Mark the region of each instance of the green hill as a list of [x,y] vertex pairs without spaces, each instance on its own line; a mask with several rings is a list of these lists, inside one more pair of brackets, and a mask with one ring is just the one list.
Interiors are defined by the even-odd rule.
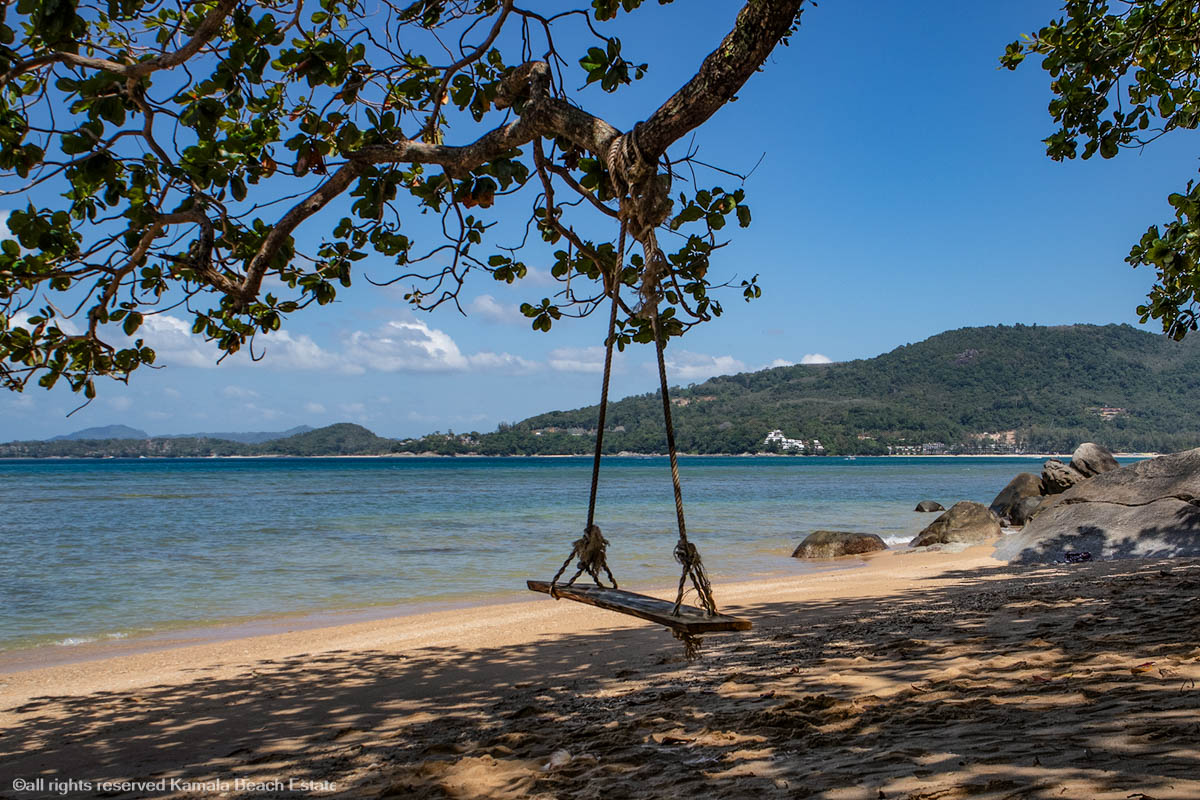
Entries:
[[[786,437],[819,442],[832,454],[871,454],[941,442],[953,452],[1069,451],[1082,440],[1095,440],[1124,451],[1172,451],[1200,445],[1200,341],[1177,342],[1124,325],[1014,326],[955,329],[870,359],[823,365],[792,366],[716,378],[672,392],[679,448],[692,453],[761,452],[766,432],[780,428]],[[596,407],[541,414],[483,438],[472,449],[482,452],[589,452],[596,418]],[[664,448],[660,399],[653,394],[627,398],[610,405],[606,451],[661,452]]]
[[[794,366],[720,377],[671,392],[680,450],[693,453],[762,452],[766,433],[779,428],[786,438],[805,441],[806,452],[814,452],[817,439],[829,454],[879,454],[891,452],[1070,452],[1081,441],[1094,440],[1120,451],[1175,451],[1200,446],[1200,337],[1180,343],[1124,325],[1018,326],[959,328],[869,359],[822,365]],[[0,457],[101,457],[244,455],[372,455],[399,452],[506,454],[588,454],[593,449],[596,406],[542,414],[487,434],[438,434],[400,441],[383,438],[358,425],[342,423],[259,444],[204,438],[115,439],[83,441],[14,442],[0,445]],[[622,399],[610,405],[605,451],[663,452],[665,448],[660,401],[656,393]]]
[[0,457],[33,458],[51,457],[82,458],[194,457],[276,455],[299,456],[371,455],[388,453],[399,449],[395,441],[379,437],[362,426],[348,423],[341,423],[257,444],[204,437],[112,438],[108,439],[31,441],[0,443]]
[[259,453],[301,456],[328,455],[368,455],[389,453],[396,449],[394,440],[381,438],[362,426],[349,423],[339,423],[333,425],[261,444],[254,448]]

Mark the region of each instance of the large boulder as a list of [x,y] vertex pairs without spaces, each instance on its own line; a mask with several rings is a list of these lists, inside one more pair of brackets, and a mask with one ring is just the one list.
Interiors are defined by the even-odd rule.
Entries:
[[945,508],[939,503],[929,500],[924,500],[919,502],[914,510],[917,512],[936,512],[945,511]]
[[1080,445],[1073,454],[1069,466],[1077,472],[1087,478],[1117,469],[1121,467],[1112,454],[1107,448],[1094,443],[1088,442]]
[[1021,562],[1043,562],[1061,560],[1066,552],[1088,552],[1095,558],[1200,556],[1200,448],[1149,460],[1099,474],[1046,501],[1046,505],[1021,531],[1002,542],[996,552],[996,558]]
[[1002,520],[1008,520],[1017,524],[1013,519],[1013,511],[1024,499],[1042,496],[1042,481],[1040,476],[1029,473],[1020,473],[1012,479],[990,504],[989,509]]
[[855,555],[887,549],[887,545],[878,535],[866,533],[819,530],[808,535],[793,552],[792,557],[818,559],[833,558],[846,555]]
[[974,543],[997,537],[1002,534],[999,519],[985,506],[979,503],[968,501],[963,501],[956,504],[937,518],[910,542],[910,546],[917,547],[956,542]]
[[1085,479],[1083,475],[1058,459],[1049,459],[1044,463],[1041,480],[1041,493],[1046,495],[1061,494]]
[[1045,496],[1031,496],[1022,499],[1012,507],[1008,518],[1011,525],[1016,526],[1024,526],[1042,509],[1047,499]]

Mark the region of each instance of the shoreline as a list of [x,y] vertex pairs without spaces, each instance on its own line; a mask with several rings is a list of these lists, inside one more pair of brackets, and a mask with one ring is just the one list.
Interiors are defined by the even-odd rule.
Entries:
[[[405,452],[380,454],[309,455],[305,456],[282,454],[204,456],[0,456],[0,462],[25,461],[137,461],[229,460],[332,459],[579,459],[592,460],[592,456],[585,454],[521,454],[487,455],[477,453],[441,454],[432,452],[414,453]],[[678,458],[785,458],[805,461],[819,458],[838,460],[877,459],[1025,459],[1034,460],[1070,457],[1072,453],[918,454],[874,454],[870,455],[852,454],[812,456],[762,452],[698,454],[680,452]],[[667,453],[641,453],[624,451],[614,454],[605,454],[604,458],[667,458]],[[1163,454],[1151,452],[1113,452],[1114,457],[1121,459],[1145,459],[1158,457]]]
[[[273,612],[249,617],[174,624],[167,623],[141,632],[97,633],[77,642],[51,641],[0,649],[0,677],[30,670],[100,661],[123,656],[136,656],[203,645],[228,643],[274,635],[331,630],[360,624],[393,623],[431,615],[497,608],[530,601],[528,590],[515,589],[458,595],[438,600],[423,599],[411,601],[292,612]],[[812,562],[788,558],[790,569],[780,569],[764,574],[723,577],[719,582],[731,585],[753,585],[763,581],[798,580],[808,576],[859,569],[866,565],[865,559],[847,558]],[[672,590],[668,585],[643,585],[635,583],[625,587],[632,591],[667,597]],[[910,552],[906,547],[896,546],[886,552]]]
[[[416,642],[425,647],[452,631],[457,646],[472,645],[479,636],[496,633],[506,640],[523,640],[545,634],[523,626],[513,629],[512,620],[543,621],[551,631],[562,629],[557,613],[573,622],[584,618],[589,626],[661,630],[660,626],[564,600],[551,605],[543,594],[529,599],[517,591],[448,607],[426,608],[408,613],[386,613],[363,619],[337,620],[340,612],[322,612],[293,619],[280,615],[225,625],[205,626],[138,637],[66,646],[46,645],[0,652],[0,709],[17,699],[11,696],[16,687],[93,672],[99,666],[105,674],[128,675],[130,665],[178,668],[183,664],[268,650],[275,657],[302,651],[318,653],[355,646],[376,635],[394,635],[393,643]],[[781,590],[811,595],[817,587],[830,587],[834,594],[856,595],[873,587],[882,576],[901,575],[908,580],[946,564],[989,566],[1003,564],[990,556],[994,546],[987,544],[954,551],[932,550],[922,552],[901,548],[832,560],[831,567],[797,575],[775,575],[747,580],[726,580],[715,585],[719,603],[736,607]],[[664,586],[643,591],[655,597],[673,598],[673,588]],[[371,609],[360,609],[344,614],[351,617]],[[5,718],[0,711],[0,728]]]
[[1194,599],[1200,560],[1094,562],[1077,565],[1010,566],[991,557],[991,543],[956,552],[886,552],[863,559],[862,568],[716,586],[723,611],[752,619],[753,631],[707,636],[701,661],[684,662],[679,644],[658,626],[583,605],[549,598],[265,635],[0,675],[0,786],[13,797],[330,798],[386,797],[497,800],[604,797],[652,800],[681,797],[845,800],[1044,797],[1071,800],[1193,800],[1200,795],[1200,747],[1193,732],[1200,704],[1200,650],[1192,635],[1200,619]]

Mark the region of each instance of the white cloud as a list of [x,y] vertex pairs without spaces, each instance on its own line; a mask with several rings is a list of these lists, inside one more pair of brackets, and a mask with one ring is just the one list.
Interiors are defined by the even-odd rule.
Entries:
[[501,369],[511,372],[526,372],[539,368],[536,363],[527,359],[507,353],[496,353],[488,351],[482,351],[467,357],[472,367],[482,369]]
[[314,402],[309,402],[304,404],[303,408],[307,413],[314,414],[322,414],[326,413],[326,408],[323,404]]
[[261,397],[258,392],[238,386],[231,385],[225,387],[221,393],[226,397],[240,399],[249,399]]
[[129,397],[121,396],[114,396],[106,399],[107,404],[116,410],[121,411],[128,411],[132,406],[132,401]]
[[822,354],[816,353],[810,353],[804,355],[801,359],[800,363],[805,365],[822,364],[828,364],[833,363],[832,359]]
[[730,355],[715,356],[682,350],[675,352],[667,350],[666,361],[669,375],[675,378],[692,381],[716,376],[748,371],[746,364]]
[[347,360],[359,370],[370,369],[388,372],[405,371],[437,372],[442,371],[461,371],[468,368],[469,363],[452,338],[443,331],[431,328],[422,321],[397,321],[393,320],[372,332],[356,331],[349,336]]
[[794,366],[795,362],[786,359],[776,358],[764,367],[765,369]]
[[256,356],[261,354],[263,358],[255,363],[275,369],[310,369],[317,370],[338,367],[339,363],[335,355],[323,349],[306,334],[293,335],[286,331],[277,331],[267,336],[256,339]]
[[163,389],[164,394],[173,399],[178,399],[182,398],[182,393],[178,390],[171,387],[167,387]]
[[478,369],[529,370],[537,367],[532,361],[511,354],[485,351],[465,356],[450,335],[419,320],[392,320],[373,331],[355,331],[350,335],[343,358],[345,370],[356,372],[375,370],[389,372],[407,371],[424,372],[456,372]]
[[520,311],[517,305],[501,304],[495,297],[489,294],[482,294],[475,298],[469,305],[467,311],[498,323],[518,325],[523,324],[529,321]]
[[146,345],[152,348],[156,354],[156,365],[208,368],[215,367],[219,355],[216,347],[193,334],[189,323],[177,317],[167,314],[146,315],[142,328],[135,334],[145,340]]
[[548,364],[552,370],[568,372],[599,373],[603,371],[605,348],[601,346],[592,346],[583,348],[557,348],[550,351],[548,355]]
[[12,210],[4,209],[0,209],[0,239],[6,239],[12,236],[11,232],[7,225],[7,220]]

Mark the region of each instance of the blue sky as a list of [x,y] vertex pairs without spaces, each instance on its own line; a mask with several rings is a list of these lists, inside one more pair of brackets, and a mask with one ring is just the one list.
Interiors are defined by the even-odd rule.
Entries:
[[[1196,173],[1195,155],[1176,138],[1112,160],[1056,164],[1045,157],[1041,139],[1050,132],[1048,77],[1033,63],[1014,73],[996,68],[1005,44],[1056,15],[1056,4],[1036,2],[900,4],[868,0],[822,4],[805,12],[803,26],[731,103],[697,133],[701,159],[738,172],[762,162],[745,186],[755,221],[718,254],[713,271],[738,280],[758,273],[765,297],[748,305],[730,292],[723,317],[692,331],[668,350],[674,384],[812,358],[845,360],[872,356],[948,329],[971,325],[1138,322],[1133,309],[1152,285],[1152,272],[1131,269],[1122,259],[1147,226],[1167,217],[1166,197]],[[545,250],[525,254],[535,274],[510,288],[481,276],[465,291],[466,318],[451,309],[416,315],[405,306],[402,287],[379,289],[360,279],[331,306],[293,315],[259,364],[240,357],[216,367],[213,348],[188,334],[184,316],[155,318],[149,333],[164,369],[138,371],[128,387],[104,383],[98,401],[67,419],[78,398],[63,390],[0,396],[0,439],[39,438],[94,425],[125,423],[156,433],[280,429],[353,420],[387,436],[494,429],[498,422],[596,402],[603,318],[564,322],[547,334],[532,332],[516,306],[551,293]],[[589,88],[581,102],[622,129],[643,118],[682,83],[728,29],[736,3],[695,1],[662,7],[650,3],[619,30],[627,56],[652,64],[647,79],[611,98]],[[612,389],[615,397],[654,390],[653,351],[643,346],[620,358]],[[366,273],[379,280],[393,269],[381,259],[366,262]],[[499,218],[517,240],[522,220],[516,209]],[[737,180],[712,174],[706,182],[733,189]]]

